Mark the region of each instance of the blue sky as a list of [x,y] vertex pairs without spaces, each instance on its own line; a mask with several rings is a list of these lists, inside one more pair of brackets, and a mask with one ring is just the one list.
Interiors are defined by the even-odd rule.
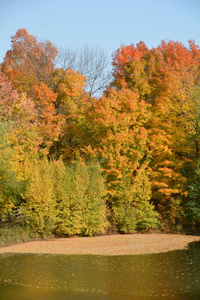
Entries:
[[123,44],[128,45],[144,41],[148,47],[157,46],[163,40],[177,40],[187,45],[188,39],[195,39],[196,43],[200,46],[200,0],[0,0],[0,26],[1,30],[0,37],[0,61],[1,63],[6,52],[11,48],[10,37],[16,33],[17,29],[22,28],[26,28],[30,34],[37,36],[39,40],[43,40],[47,39],[57,46],[73,48],[80,47],[86,44],[93,46],[101,46],[109,56]]

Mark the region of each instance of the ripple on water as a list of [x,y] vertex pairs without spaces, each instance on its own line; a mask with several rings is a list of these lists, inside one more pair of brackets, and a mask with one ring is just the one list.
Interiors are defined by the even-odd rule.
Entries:
[[182,250],[165,253],[140,255],[133,256],[129,255],[123,256],[117,256],[73,255],[69,256],[61,255],[21,254],[4,254],[0,256],[0,294],[3,299],[9,300],[26,299],[29,294],[29,300],[36,299],[48,300],[55,299],[66,299],[66,295],[71,299],[107,299],[111,300],[136,299],[157,299],[161,298],[174,299],[200,299],[200,242],[190,244],[189,250]]

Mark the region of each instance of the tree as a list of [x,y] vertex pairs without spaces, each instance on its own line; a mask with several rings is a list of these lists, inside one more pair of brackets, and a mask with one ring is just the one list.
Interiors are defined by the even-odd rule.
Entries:
[[0,114],[3,122],[8,123],[12,122],[12,127],[7,138],[10,146],[13,150],[10,159],[10,164],[12,161],[12,167],[20,181],[22,176],[24,178],[23,172],[22,172],[25,161],[32,156],[36,155],[39,150],[39,146],[41,141],[36,123],[36,113],[35,106],[32,100],[23,93],[19,93],[15,90],[13,90],[11,83],[6,76],[0,73]]
[[[15,135],[19,137],[17,144],[20,140],[21,147],[26,147],[29,140],[30,144],[30,151],[36,152],[42,149],[48,153],[50,147],[54,141],[58,140],[62,124],[63,124],[64,120],[60,114],[57,114],[55,107],[57,96],[45,83],[41,82],[41,84],[32,86],[31,91],[29,91],[30,97],[27,97],[26,93],[15,91],[8,79],[4,74],[0,73],[0,82],[1,86],[0,90],[1,104],[1,115],[7,120],[12,120],[15,124]],[[29,139],[27,140],[27,134],[30,134]],[[28,148],[25,148],[28,152]]]
[[[152,168],[155,172],[153,176],[157,177],[157,183],[161,188],[155,186],[153,197],[156,197],[163,214],[167,213],[171,223],[174,224],[182,219],[183,211],[182,204],[182,200],[186,194],[186,179],[182,174],[189,176],[182,170],[186,162],[194,163],[198,154],[198,125],[199,111],[197,93],[194,98],[194,91],[197,91],[196,82],[197,82],[199,65],[198,52],[195,54],[191,47],[188,49],[180,43],[171,41],[168,43],[162,42],[161,46],[154,50],[154,53],[162,57],[157,63],[157,68],[161,70],[165,65],[166,74],[161,77],[163,80],[157,83],[158,91],[156,96],[156,90],[154,90],[154,99],[153,111],[154,119],[151,123],[155,133],[160,131],[160,136],[163,136],[165,154],[158,146],[160,138],[156,140],[154,148],[155,149],[153,157]],[[157,76],[155,72],[154,78]]]
[[[134,231],[137,225],[137,221],[138,211],[134,208],[135,202],[141,202],[141,198],[146,204],[151,199],[149,194],[144,195],[142,188],[139,191],[138,178],[141,178],[141,174],[147,174],[148,170],[150,156],[148,136],[148,132],[145,126],[150,118],[150,106],[144,101],[140,100],[138,94],[128,89],[123,89],[120,91],[110,90],[108,97],[103,96],[91,106],[86,116],[86,122],[88,130],[88,141],[89,145],[83,149],[86,154],[97,157],[100,162],[107,179],[107,183],[110,196],[107,202],[111,210],[111,220],[117,226],[118,230],[125,232],[130,232]],[[149,206],[153,211],[153,206]]]
[[32,228],[35,235],[51,235],[55,227],[56,219],[55,209],[56,203],[54,193],[54,163],[48,161],[47,157],[43,157],[42,159],[36,158],[29,160],[28,164],[26,164],[27,184],[27,188],[23,196],[24,200],[23,209],[26,216],[26,223]]
[[134,45],[126,46],[122,45],[118,50],[114,52],[112,66],[113,64],[113,80],[110,86],[115,87],[119,90],[125,87],[134,91],[140,95],[141,99],[145,99],[146,95],[148,95],[151,91],[148,80],[149,76],[148,71],[147,62],[149,58],[149,50],[143,42],[141,42],[135,46]]
[[25,185],[17,179],[17,175],[14,171],[11,159],[13,154],[13,150],[10,144],[9,137],[10,132],[12,131],[13,123],[4,121],[0,117],[0,212],[6,212],[12,208],[16,206],[21,204],[22,200],[21,194],[24,192]]
[[27,217],[25,222],[32,228],[36,235],[50,235],[55,233],[61,236],[83,235],[83,236],[103,233],[107,227],[105,198],[106,196],[106,189],[104,179],[101,174],[101,169],[97,163],[91,161],[87,166],[84,162],[78,161],[71,164],[66,167],[62,160],[56,161],[52,160],[50,161],[45,157],[41,159],[33,159],[27,167],[28,179],[27,191],[24,194],[24,201],[23,208]]
[[194,228],[195,226],[199,226],[200,222],[200,196],[199,198],[200,192],[200,162],[199,159],[194,170],[193,178],[188,186],[188,196],[185,202],[185,211],[184,213],[186,218],[187,226],[188,224]]
[[98,163],[93,161],[86,163],[80,160],[65,166],[62,161],[58,161],[55,166],[55,183],[54,187],[57,204],[56,206],[58,219],[57,220],[56,233],[60,235],[73,235],[77,234],[85,236],[91,236],[95,234],[102,234],[106,229],[108,225],[107,218],[107,212],[105,202],[106,202],[107,192],[101,169]]
[[84,87],[86,91],[89,95],[89,97],[98,96],[103,92],[108,85],[110,80],[112,79],[112,74],[108,57],[102,48],[98,47],[91,47],[86,45],[78,49],[72,50],[64,48],[59,48],[58,61],[58,65],[67,72],[71,69],[80,73],[86,78],[86,86]]
[[61,114],[56,114],[55,104],[57,96],[51,89],[47,87],[47,85],[41,82],[41,84],[33,87],[32,92],[32,99],[34,100],[36,111],[36,122],[40,135],[42,141],[40,145],[43,149],[47,151],[48,154],[50,148],[54,141],[57,141],[63,124],[64,123],[64,119]]
[[51,73],[53,72],[54,68],[55,60],[58,53],[57,49],[52,44],[50,41],[38,42],[37,37],[29,34],[26,29],[18,29],[15,35],[11,37],[11,50],[7,51],[2,66],[2,72],[4,72],[12,82],[14,88],[27,93],[29,95],[32,86],[37,85],[41,82],[45,83],[48,87],[52,87]]
[[79,52],[79,56],[77,66],[77,68],[81,74],[83,74],[87,79],[87,86],[86,90],[91,98],[93,96],[95,95],[99,95],[108,85],[112,77],[109,60],[103,49],[99,47],[90,47],[86,44],[85,46],[81,48]]
[[1,71],[0,74],[0,99],[1,115],[5,117],[5,118],[11,116],[13,113],[14,107],[16,103],[18,98],[18,94],[16,90],[13,90],[11,82],[10,83],[6,75],[4,75]]
[[114,81],[110,84],[119,90],[125,87],[138,93],[140,98],[144,98],[147,103],[151,103],[152,117],[148,125],[149,131],[149,143],[152,155],[150,179],[152,183],[153,192],[152,196],[157,208],[167,218],[174,224],[181,219],[181,200],[185,193],[185,183],[186,179],[182,174],[183,162],[189,159],[193,161],[198,151],[198,142],[197,138],[198,124],[198,115],[196,101],[194,98],[194,91],[197,91],[197,87],[199,80],[199,60],[200,54],[199,47],[193,42],[189,42],[189,49],[179,42],[170,41],[167,43],[163,41],[157,48],[148,49],[145,44],[141,42],[137,45],[123,46],[115,52],[113,57],[114,75]]
[[65,161],[71,161],[74,157],[77,150],[78,152],[82,146],[83,148],[85,141],[85,130],[86,130],[84,122],[85,118],[85,112],[91,104],[93,99],[89,99],[88,95],[84,89],[86,85],[86,78],[81,74],[69,69],[67,70],[59,69],[58,68],[54,71],[53,76],[57,92],[57,96],[55,104],[56,112],[60,115],[63,122],[61,128],[60,135],[58,141],[54,143],[51,149],[52,154],[57,157],[61,155]]
[[149,154],[148,147],[148,134],[145,125],[150,117],[149,105],[142,101],[138,101],[138,94],[126,89],[124,89],[119,92],[111,90],[108,97],[103,96],[100,100],[94,103],[89,110],[87,114],[87,124],[94,137],[89,146],[85,148],[92,153],[99,155],[102,159],[104,170],[108,175],[113,183],[121,179],[122,173],[129,174],[133,174],[143,164],[147,163]]

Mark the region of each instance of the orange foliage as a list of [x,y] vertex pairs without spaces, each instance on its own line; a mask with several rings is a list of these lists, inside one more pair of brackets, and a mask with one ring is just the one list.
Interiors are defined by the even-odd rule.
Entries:
[[52,44],[50,41],[38,42],[37,37],[29,34],[26,29],[18,29],[15,35],[11,37],[11,50],[7,51],[2,67],[2,71],[7,75],[12,82],[14,88],[29,94],[31,87],[42,82],[46,83],[49,86],[51,86],[51,73],[53,72],[55,59],[58,52],[56,48]]
[[52,144],[52,143],[58,139],[60,133],[61,127],[62,127],[64,122],[64,118],[60,115],[56,114],[55,106],[54,106],[56,99],[57,95],[43,83],[39,84],[41,85],[35,86],[33,87],[32,92],[32,98],[34,101],[37,113],[37,121],[36,119],[38,130],[39,128],[40,135],[42,139],[42,146],[48,148],[45,150],[48,150]]
[[143,101],[139,101],[138,96],[135,92],[125,89],[118,92],[111,89],[108,97],[103,97],[98,101],[95,102],[88,112],[86,122],[88,131],[90,131],[90,138],[87,142],[90,144],[82,150],[99,158],[105,171],[108,175],[108,180],[111,192],[114,193],[115,185],[119,183],[123,175],[134,177],[141,168],[147,168],[148,164],[149,151],[148,146],[148,133],[145,125],[150,118],[149,105]]
[[170,198],[175,197],[177,206],[171,219],[174,219],[179,213],[180,207],[177,203],[185,192],[184,188],[186,179],[181,175],[181,170],[184,160],[198,151],[198,138],[200,141],[200,131],[197,132],[197,125],[200,114],[200,108],[197,112],[197,102],[194,95],[198,95],[195,85],[199,84],[200,51],[198,46],[192,41],[189,42],[189,49],[185,47],[182,43],[171,41],[167,42],[163,41],[157,48],[148,49],[142,41],[138,45],[123,46],[114,53],[113,57],[114,75],[114,79],[111,85],[119,89],[126,87],[139,93],[139,97],[144,99],[152,104],[152,117],[148,125],[150,138],[149,145],[152,152],[151,169],[151,179],[153,187],[153,198],[156,204],[162,204],[163,209],[170,211],[172,204]]

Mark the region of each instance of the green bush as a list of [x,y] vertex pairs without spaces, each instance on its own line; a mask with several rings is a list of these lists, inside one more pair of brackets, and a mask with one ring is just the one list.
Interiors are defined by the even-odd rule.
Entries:
[[40,159],[35,159],[29,164],[28,168],[27,173],[29,173],[29,181],[26,192],[24,196],[25,203],[23,207],[25,212],[24,212],[27,217],[26,222],[34,231],[36,235],[47,235],[51,234],[54,228],[55,224],[55,207],[54,182],[54,163],[47,160],[47,158]]
[[65,235],[69,236],[74,235],[93,235],[102,233],[106,230],[107,224],[107,217],[105,200],[106,194],[106,190],[104,180],[101,174],[100,166],[95,162],[91,162],[86,165],[84,162],[78,161],[66,167],[61,160],[57,161],[48,161],[46,157],[41,159],[37,159],[30,163],[29,167],[29,183],[24,198],[25,202],[24,207],[25,213],[27,217],[26,223],[33,229],[36,235],[46,235],[55,234],[61,236]]
[[63,163],[59,162],[60,166],[56,168],[55,183],[55,191],[57,207],[57,222],[56,233],[60,235],[66,234],[67,235],[91,235],[103,233],[107,227],[105,198],[106,194],[106,190],[104,180],[101,174],[100,166],[95,162],[91,162],[86,165],[84,162],[79,161],[66,167],[65,167]]
[[194,171],[193,181],[188,187],[188,196],[186,200],[184,213],[187,224],[194,226],[192,227],[199,226],[200,224],[200,178],[200,160],[199,160]]
[[113,208],[114,219],[113,217],[114,223],[119,232],[124,233],[132,233],[136,231],[137,229],[137,218],[135,212],[135,211],[131,206],[127,208],[126,208],[122,205],[118,206]]
[[70,208],[69,190],[70,186],[69,185],[70,178],[70,174],[68,174],[65,166],[63,162],[61,160],[56,162],[55,161],[54,178],[54,188],[55,204],[55,208],[56,222],[55,226],[54,233],[58,235],[71,235],[73,230],[72,225],[70,219],[70,212],[71,206]]
[[9,123],[0,119],[0,212],[4,212],[10,209],[15,206],[20,206],[22,199],[21,195],[24,191],[25,187],[24,183],[18,181],[15,173],[12,169],[11,161],[12,151],[13,153],[12,147],[9,142],[9,134],[12,128],[12,123]]
[[155,229],[159,227],[159,218],[158,220],[159,215],[154,209],[154,205],[150,203],[151,197],[151,184],[147,173],[145,170],[141,169],[136,178],[134,184],[134,190],[133,199],[136,205],[137,224],[137,228],[140,230],[146,231],[150,229]]
[[127,176],[123,176],[121,182],[117,187],[118,191],[118,197],[111,198],[112,205],[111,206],[111,219],[114,224],[120,232],[127,233],[131,233],[137,230],[147,231],[147,230],[159,227],[158,213],[154,210],[154,206],[150,203],[151,195],[151,185],[149,181],[148,174],[146,174],[146,171],[141,169],[138,173],[134,180]]
[[133,191],[130,177],[123,176],[120,183],[118,184],[116,188],[117,192],[113,198],[112,195],[110,200],[111,204],[111,221],[120,233],[132,233],[136,231],[137,227],[137,220],[135,210],[133,204]]

